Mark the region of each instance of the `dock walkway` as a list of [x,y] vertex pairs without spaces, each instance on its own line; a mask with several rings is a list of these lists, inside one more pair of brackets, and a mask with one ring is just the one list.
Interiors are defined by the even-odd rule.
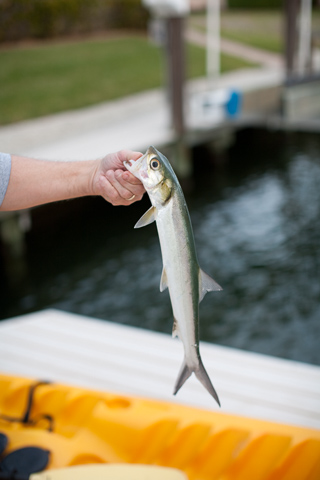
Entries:
[[[144,152],[151,143],[159,148],[171,143],[174,138],[174,132],[171,125],[169,104],[164,89],[155,89],[115,100],[84,108],[24,121],[11,125],[0,127],[0,139],[1,151],[51,160],[80,160],[96,158],[103,156],[107,153],[126,148]],[[232,88],[244,93],[276,88],[281,86],[285,78],[282,69],[265,67],[239,70],[223,75],[217,80],[216,88]],[[197,114],[192,108],[192,100],[194,96],[208,89],[208,85],[205,77],[189,82],[186,87],[188,101],[186,105],[186,114],[187,128],[194,129],[195,125],[199,128],[213,129],[221,124],[221,119],[208,122],[203,125]]]
[[[194,376],[189,379],[176,396],[172,395],[173,387],[183,359],[182,343],[171,336],[55,310],[47,310],[0,322],[0,371],[5,374],[24,376],[119,393],[169,401],[215,410],[220,410],[212,398]],[[221,412],[295,425],[320,429],[320,367],[201,342],[201,350],[203,361],[221,400]]]

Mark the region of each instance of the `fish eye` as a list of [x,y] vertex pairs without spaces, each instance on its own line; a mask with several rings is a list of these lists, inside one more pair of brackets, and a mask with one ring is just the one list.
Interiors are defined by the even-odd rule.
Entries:
[[160,166],[160,162],[155,158],[153,158],[150,163],[151,168],[154,170],[158,170]]

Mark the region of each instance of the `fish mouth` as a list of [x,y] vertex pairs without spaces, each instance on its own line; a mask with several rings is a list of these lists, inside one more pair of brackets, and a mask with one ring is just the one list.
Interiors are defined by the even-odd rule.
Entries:
[[123,162],[126,169],[132,173],[133,175],[141,180],[141,176],[145,178],[146,178],[146,174],[143,174],[143,169],[141,169],[142,166],[144,162],[148,157],[151,154],[157,154],[157,150],[152,146],[148,146],[150,147],[147,149],[146,153],[136,160],[131,160]]
[[135,177],[140,178],[140,173],[139,171],[142,165],[148,154],[149,150],[148,148],[148,150],[146,153],[136,160],[131,160],[123,162],[124,165],[128,171],[132,173]]

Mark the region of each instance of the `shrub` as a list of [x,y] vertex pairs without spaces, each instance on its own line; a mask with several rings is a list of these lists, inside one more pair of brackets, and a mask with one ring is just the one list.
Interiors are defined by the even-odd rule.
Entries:
[[261,8],[265,9],[274,8],[282,8],[283,4],[283,0],[228,0],[228,4],[229,8],[248,8],[252,9]]
[[116,28],[145,29],[147,22],[147,12],[142,6],[140,0],[0,0],[0,42],[9,41],[14,41],[33,38],[48,38],[86,33],[95,33]]

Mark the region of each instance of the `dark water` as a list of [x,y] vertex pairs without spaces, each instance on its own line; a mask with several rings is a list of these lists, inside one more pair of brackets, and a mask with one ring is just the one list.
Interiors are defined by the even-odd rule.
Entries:
[[[319,136],[308,134],[287,134],[250,130],[239,133],[233,147],[223,154],[224,164],[213,166],[211,162],[214,156],[204,147],[193,152],[196,166],[195,188],[186,197],[192,219],[200,265],[224,288],[223,292],[209,293],[200,306],[201,340],[312,363],[320,364],[320,142]],[[155,225],[133,231],[133,224],[149,206],[147,198],[138,205],[128,208],[111,207],[96,199],[70,202],[34,210],[34,228],[27,238],[27,252],[24,272],[8,280],[3,273],[1,280],[1,319],[45,308],[52,307],[117,322],[169,333],[172,327],[172,315],[168,292],[159,293],[159,287],[162,264]]]

